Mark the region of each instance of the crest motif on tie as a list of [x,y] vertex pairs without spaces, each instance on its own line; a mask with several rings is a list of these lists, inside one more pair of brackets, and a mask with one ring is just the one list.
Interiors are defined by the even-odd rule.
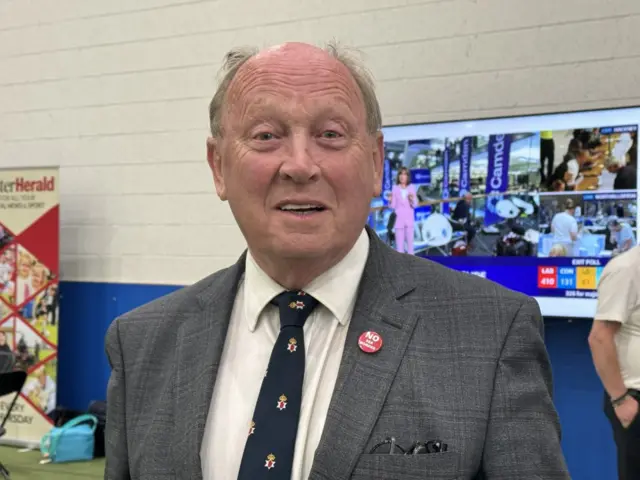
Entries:
[[266,459],[265,466],[269,470],[275,467],[275,459],[276,459],[275,455],[271,454],[269,454]]
[[296,294],[299,296],[304,296],[307,294],[303,291],[300,291]]
[[286,409],[287,402],[287,398],[284,394],[279,397],[279,400],[277,404],[277,408],[281,411],[285,409]]
[[305,305],[303,301],[292,301],[291,303],[290,301],[289,307],[292,309],[296,309],[300,310],[304,309]]
[[252,421],[250,425],[249,434],[250,435],[252,435],[255,431],[255,422]]
[[289,341],[287,348],[287,350],[291,353],[295,352],[297,349],[297,341],[295,338],[291,338]]

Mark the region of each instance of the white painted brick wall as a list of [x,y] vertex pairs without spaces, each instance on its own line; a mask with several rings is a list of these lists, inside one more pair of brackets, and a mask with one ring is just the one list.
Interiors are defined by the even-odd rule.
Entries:
[[270,45],[289,40],[316,42],[336,38],[362,49],[376,77],[385,120],[389,124],[640,104],[640,0],[250,0],[55,0],[0,0],[0,167],[61,165],[63,279],[72,280],[188,284],[234,261],[245,245],[227,206],[216,199],[205,160],[208,103],[221,57],[230,47],[241,44]]

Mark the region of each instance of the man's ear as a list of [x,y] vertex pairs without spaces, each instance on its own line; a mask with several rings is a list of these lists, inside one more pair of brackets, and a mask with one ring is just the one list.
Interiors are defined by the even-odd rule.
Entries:
[[374,143],[374,147],[372,153],[372,158],[374,169],[374,198],[380,195],[382,191],[382,180],[384,164],[384,138],[382,132],[377,132]]
[[209,137],[207,140],[207,160],[213,174],[214,182],[217,194],[222,201],[227,201],[226,188],[222,169],[221,150],[220,139]]

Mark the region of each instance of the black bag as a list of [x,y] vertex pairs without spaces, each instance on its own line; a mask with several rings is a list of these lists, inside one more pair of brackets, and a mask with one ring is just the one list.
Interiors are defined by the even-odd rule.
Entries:
[[105,457],[105,437],[106,411],[107,407],[105,401],[93,401],[89,404],[88,413],[94,415],[98,420],[98,424],[95,431],[95,437],[94,458]]
[[62,406],[57,406],[53,411],[48,414],[48,416],[56,427],[60,427],[69,421],[79,416],[84,414],[85,412],[69,409]]

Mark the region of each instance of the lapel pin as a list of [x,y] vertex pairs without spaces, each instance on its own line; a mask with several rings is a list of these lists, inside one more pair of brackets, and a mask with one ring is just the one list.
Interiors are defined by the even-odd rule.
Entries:
[[358,343],[359,347],[363,352],[368,353],[374,353],[380,350],[382,346],[383,342],[382,337],[378,333],[371,331],[367,331],[360,336]]

